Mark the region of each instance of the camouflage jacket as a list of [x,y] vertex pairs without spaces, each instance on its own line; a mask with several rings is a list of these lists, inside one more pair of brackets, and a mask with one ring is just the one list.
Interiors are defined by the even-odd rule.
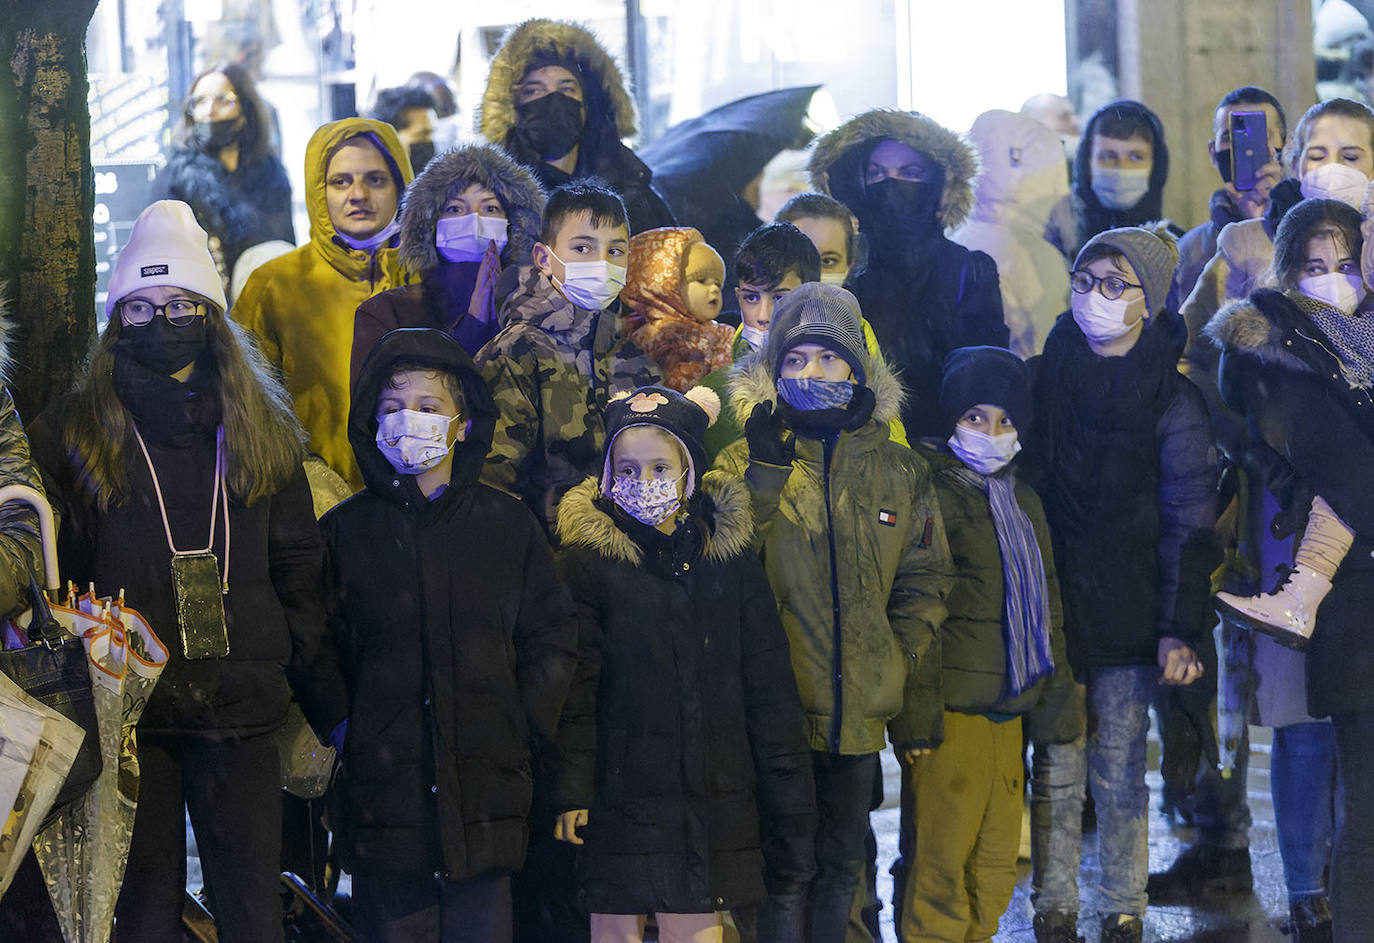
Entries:
[[625,338],[621,318],[615,310],[589,311],[573,306],[537,269],[528,270],[502,310],[502,331],[479,352],[476,361],[490,387],[500,414],[481,480],[523,499],[552,535],[556,522],[556,507],[564,492],[590,475],[598,475],[604,443],[603,411],[613,394],[660,382],[661,372],[651,357]]

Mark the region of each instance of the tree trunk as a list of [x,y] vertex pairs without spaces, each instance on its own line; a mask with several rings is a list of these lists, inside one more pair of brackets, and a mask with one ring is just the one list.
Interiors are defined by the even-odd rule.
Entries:
[[6,342],[12,362],[7,379],[22,418],[27,422],[72,384],[94,333],[95,259],[92,222],[94,202],[84,37],[98,0],[0,0],[0,296],[7,304],[12,325]]

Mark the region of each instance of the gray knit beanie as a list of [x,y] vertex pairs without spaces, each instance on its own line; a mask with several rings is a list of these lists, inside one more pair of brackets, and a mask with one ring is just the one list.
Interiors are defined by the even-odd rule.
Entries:
[[788,351],[802,344],[816,344],[840,354],[850,366],[858,383],[866,384],[869,361],[864,337],[860,324],[861,313],[856,297],[839,286],[810,281],[787,293],[777,301],[770,327],[767,354],[774,381],[779,377],[783,358]]
[[1107,230],[1091,238],[1080,251],[1072,268],[1076,271],[1083,265],[1083,260],[1098,248],[1106,247],[1125,257],[1135,271],[1143,290],[1148,314],[1152,316],[1163,308],[1179,258],[1176,242],[1163,224],[1152,224],[1148,227],[1129,227]]

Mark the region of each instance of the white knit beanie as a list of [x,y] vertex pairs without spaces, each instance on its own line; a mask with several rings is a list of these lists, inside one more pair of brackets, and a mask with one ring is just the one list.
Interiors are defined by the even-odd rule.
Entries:
[[222,281],[208,246],[207,235],[195,219],[190,207],[182,201],[164,200],[149,205],[136,220],[127,243],[119,255],[110,278],[106,306],[107,317],[112,317],[116,303],[139,289],[164,286],[185,289],[207,298],[223,312],[227,307]]

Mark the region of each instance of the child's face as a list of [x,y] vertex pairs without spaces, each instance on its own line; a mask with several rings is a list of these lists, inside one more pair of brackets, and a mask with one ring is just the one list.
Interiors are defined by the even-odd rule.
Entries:
[[626,478],[642,480],[661,479],[676,480],[678,498],[684,494],[686,464],[680,445],[668,432],[653,426],[633,426],[622,431],[615,439],[612,450],[612,476],[616,479]]
[[960,418],[957,424],[988,436],[1017,435],[1017,429],[1003,408],[990,404],[978,404],[969,408]]
[[621,267],[627,265],[629,236],[627,224],[593,226],[591,211],[586,211],[565,217],[552,244],[536,243],[531,257],[542,273],[555,279],[561,284],[566,280],[566,263],[606,261]]
[[752,328],[764,331],[769,329],[774,306],[784,295],[802,284],[800,277],[795,271],[790,271],[780,282],[773,286],[765,286],[742,282],[735,289],[743,323]]
[[722,286],[725,277],[724,264],[720,256],[709,246],[703,243],[694,243],[689,250],[683,292],[683,300],[691,317],[701,323],[712,322],[720,312],[723,303]]
[[854,384],[852,369],[844,357],[835,351],[816,344],[801,344],[787,351],[781,363],[780,376],[785,379],[820,379],[830,381],[841,381],[848,380]]
[[849,236],[847,228],[841,221],[828,217],[801,217],[791,221],[816,247],[821,259],[821,271],[823,275],[837,274],[843,277],[848,275],[850,264],[848,250]]
[[[385,416],[403,409],[449,417],[459,416],[459,408],[439,372],[431,370],[403,370],[395,373],[384,387],[378,399],[376,416],[379,421]],[[448,444],[464,441],[466,433],[466,422],[451,422],[449,427]]]

